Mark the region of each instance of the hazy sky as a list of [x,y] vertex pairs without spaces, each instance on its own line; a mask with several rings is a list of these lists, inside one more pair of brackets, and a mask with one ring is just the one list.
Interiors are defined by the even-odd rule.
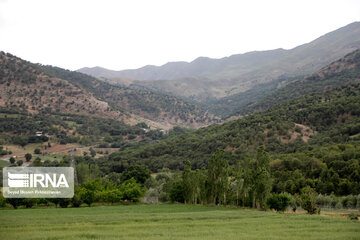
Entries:
[[289,49],[312,40],[322,35],[355,21],[360,21],[360,0],[286,0],[282,1],[274,0],[217,0],[120,0],[116,1],[102,0],[0,0],[0,50],[11,53],[28,61],[54,65],[74,70],[83,67],[101,66],[116,70],[141,67],[148,64],[161,65],[169,61],[191,61],[200,56],[218,58],[248,51],[281,48]]

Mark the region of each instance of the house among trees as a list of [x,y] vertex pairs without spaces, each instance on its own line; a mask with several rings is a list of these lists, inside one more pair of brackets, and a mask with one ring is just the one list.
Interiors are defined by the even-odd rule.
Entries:
[[39,137],[43,135],[43,132],[41,131],[37,131],[36,133],[36,137],[37,136]]

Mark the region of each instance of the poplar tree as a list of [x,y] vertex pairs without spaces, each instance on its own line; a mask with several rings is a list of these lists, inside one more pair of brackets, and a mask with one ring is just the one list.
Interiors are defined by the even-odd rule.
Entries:
[[220,203],[226,204],[226,195],[228,190],[228,186],[229,168],[228,162],[224,156],[224,150],[217,150],[215,154],[210,158],[208,170],[208,189],[210,200],[215,205],[217,201]]
[[270,158],[268,154],[265,150],[263,146],[262,146],[258,148],[255,165],[254,184],[254,196],[253,207],[255,207],[255,200],[257,204],[261,209],[266,209],[266,202],[271,190],[272,183],[270,173]]

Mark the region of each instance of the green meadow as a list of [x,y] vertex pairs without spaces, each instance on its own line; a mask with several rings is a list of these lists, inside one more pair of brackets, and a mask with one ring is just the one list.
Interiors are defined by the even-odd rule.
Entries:
[[98,239],[152,239],[156,240],[165,239],[210,239],[223,240],[230,239],[322,239],[326,240],[335,239],[360,239],[360,222],[350,220],[344,217],[335,217],[301,214],[283,214],[253,210],[222,207],[197,206],[189,205],[153,205],[103,206],[76,208],[49,208],[6,210],[0,210],[0,239],[4,240],[9,239]]

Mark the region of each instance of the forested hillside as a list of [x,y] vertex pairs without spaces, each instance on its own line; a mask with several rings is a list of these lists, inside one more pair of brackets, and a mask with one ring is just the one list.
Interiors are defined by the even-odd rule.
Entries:
[[17,109],[23,111],[28,111],[34,113],[46,113],[57,112],[82,114],[108,118],[113,118],[124,121],[128,123],[135,124],[140,121],[144,121],[149,120],[149,125],[152,121],[155,126],[160,126],[166,128],[176,125],[196,127],[211,123],[217,119],[214,116],[203,111],[193,105],[186,102],[178,98],[166,95],[154,93],[148,90],[134,89],[110,85],[97,79],[78,72],[74,72],[55,67],[32,64],[14,56],[0,52],[0,87],[1,94],[0,105],[9,109]]
[[244,114],[259,110],[268,108],[268,107],[286,100],[293,99],[308,94],[318,92],[323,92],[331,89],[334,87],[346,84],[360,82],[360,49],[353,52],[323,68],[319,71],[309,76],[294,82],[284,87],[265,97],[259,101],[253,104],[250,104],[235,114]]
[[[359,168],[360,152],[359,146],[360,138],[360,83],[354,83],[334,88],[324,93],[306,95],[274,106],[265,111],[253,114],[237,120],[200,129],[195,132],[172,137],[151,146],[146,146],[136,150],[127,150],[110,155],[109,160],[101,164],[105,169],[114,164],[118,166],[132,164],[146,164],[152,171],[158,171],[164,168],[177,169],[183,169],[184,162],[189,160],[195,169],[207,168],[209,159],[219,149],[225,149],[224,157],[233,165],[255,155],[257,149],[262,145],[269,152],[272,159],[271,166],[275,175],[275,182],[274,189],[278,192],[293,188],[290,192],[298,192],[308,182],[320,192],[329,193],[343,191],[357,193],[359,188],[360,166]],[[327,179],[335,174],[337,179],[332,186],[327,186]],[[285,184],[281,179],[293,181]],[[341,184],[347,184],[345,189]]]

